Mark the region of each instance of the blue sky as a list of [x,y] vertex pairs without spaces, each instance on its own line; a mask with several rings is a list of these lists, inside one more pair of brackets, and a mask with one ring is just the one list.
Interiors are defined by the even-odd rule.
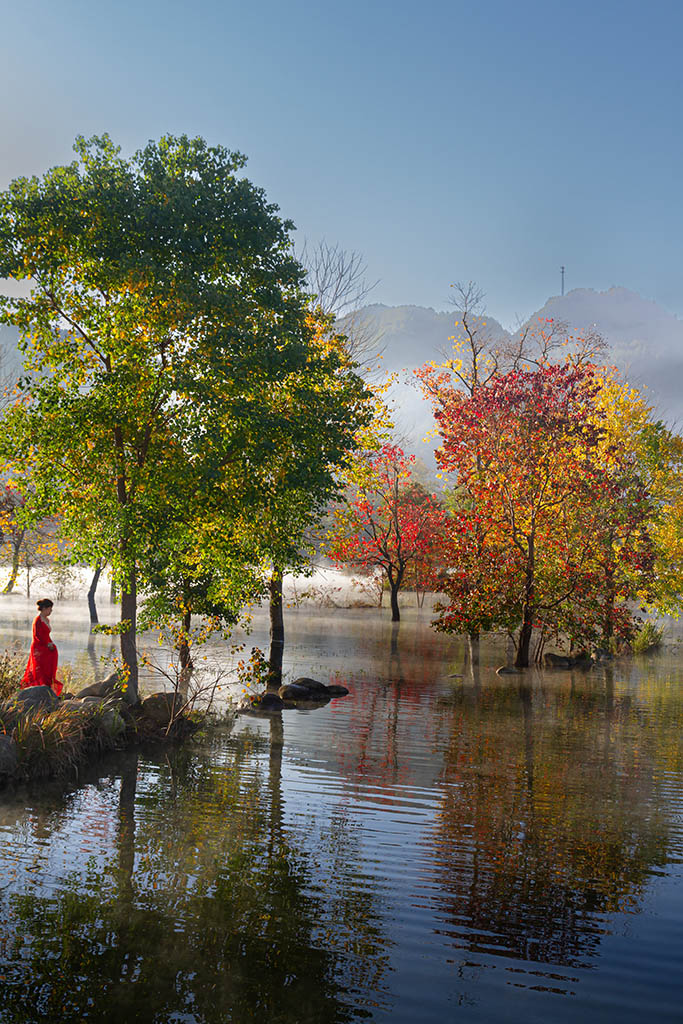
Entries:
[[0,113],[0,185],[70,159],[73,136],[108,131],[127,153],[166,132],[199,135],[248,155],[247,173],[297,223],[297,239],[326,240],[363,253],[372,279],[381,279],[372,299],[391,304],[413,303],[445,309],[453,280],[474,278],[487,291],[489,311],[509,326],[559,291],[561,263],[567,265],[566,288],[624,285],[683,316],[683,129],[682,4],[661,0],[573,0],[491,0],[412,3],[350,0],[344,4],[218,0],[118,0],[28,0],[3,10],[0,63],[4,101]]

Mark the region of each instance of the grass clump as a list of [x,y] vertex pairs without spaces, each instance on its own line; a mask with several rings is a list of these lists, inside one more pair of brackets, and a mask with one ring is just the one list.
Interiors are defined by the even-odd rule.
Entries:
[[96,756],[119,747],[125,739],[126,728],[120,713],[103,705],[92,704],[74,711],[65,704],[51,712],[40,712],[23,718],[17,723],[13,733],[18,759],[18,778],[29,779],[50,777],[63,778],[76,775],[82,765]]
[[636,634],[632,642],[633,653],[640,654],[656,649],[662,644],[664,633],[664,629],[651,622],[646,622]]
[[5,650],[0,656],[0,701],[9,700],[20,687],[21,680],[24,674],[26,658],[18,650]]

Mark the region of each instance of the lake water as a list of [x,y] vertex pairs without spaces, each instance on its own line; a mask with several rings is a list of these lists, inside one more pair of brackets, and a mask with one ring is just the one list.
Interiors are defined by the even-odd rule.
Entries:
[[[237,723],[172,752],[142,751],[113,757],[66,792],[50,785],[0,794],[0,1023],[37,1021],[264,1022],[295,1024],[370,1021],[410,1024],[417,1021],[681,1021],[683,988],[680,960],[683,943],[683,673],[677,647],[590,671],[496,676],[505,651],[486,647],[478,670],[466,664],[461,643],[431,632],[428,613],[409,610],[396,636],[384,611],[289,612],[286,671],[347,683],[352,695],[314,711],[288,711],[270,720],[239,716]],[[54,610],[55,635],[61,652],[86,662],[87,631],[76,606]],[[0,605],[2,638],[21,634],[20,605]],[[265,617],[257,614],[249,644],[265,645]]]

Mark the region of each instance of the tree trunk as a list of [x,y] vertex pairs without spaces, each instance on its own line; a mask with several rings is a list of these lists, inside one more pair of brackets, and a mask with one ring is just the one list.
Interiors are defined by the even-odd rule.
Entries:
[[97,587],[102,570],[102,566],[99,562],[94,571],[93,577],[87,595],[90,618],[91,630],[93,625],[98,624],[98,616],[95,597]]
[[388,578],[389,584],[389,592],[391,599],[391,622],[396,623],[400,622],[400,612],[398,609],[398,591],[400,587],[400,579],[394,579],[390,574]]
[[3,594],[11,594],[15,585],[19,571],[20,565],[21,546],[25,534],[25,530],[21,530],[16,536],[12,543],[12,564],[10,577],[3,591]]
[[400,622],[400,612],[398,609],[398,587],[394,584],[391,588],[391,622],[396,623]]
[[191,657],[190,642],[191,620],[191,611],[185,611],[182,618],[182,630],[180,642],[178,647],[180,668],[179,683],[179,687],[181,691],[181,695],[185,698],[187,697],[187,688],[193,665]]
[[135,572],[130,572],[126,588],[121,595],[121,610],[120,621],[128,623],[127,627],[120,635],[120,647],[123,664],[127,674],[127,688],[125,692],[126,698],[130,703],[134,704],[138,702],[138,666],[136,642],[137,610],[137,589]]
[[515,663],[515,668],[525,668],[529,667],[529,654],[531,638],[532,638],[533,624],[529,609],[525,607],[525,612],[520,634]]
[[285,638],[283,611],[283,572],[279,569],[274,569],[269,585],[270,642],[269,661],[270,670],[267,689],[276,691],[282,684],[282,668]]
[[480,635],[478,631],[468,634],[468,648],[470,661],[471,665],[478,665],[480,661]]
[[528,668],[530,645],[532,637],[535,606],[535,544],[533,534],[528,540],[528,547],[522,615],[522,621],[515,663],[515,668]]
[[612,653],[614,630],[615,589],[613,575],[611,571],[607,570],[605,584],[605,599],[603,625],[603,636],[602,641],[605,651]]

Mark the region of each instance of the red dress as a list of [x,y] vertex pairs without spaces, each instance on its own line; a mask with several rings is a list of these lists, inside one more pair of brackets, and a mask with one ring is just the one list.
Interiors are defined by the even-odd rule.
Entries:
[[51,686],[56,694],[60,696],[62,689],[62,683],[57,680],[56,675],[58,660],[58,651],[50,639],[51,626],[38,615],[33,623],[32,634],[32,640],[28,663],[21,684],[21,688],[37,685]]

